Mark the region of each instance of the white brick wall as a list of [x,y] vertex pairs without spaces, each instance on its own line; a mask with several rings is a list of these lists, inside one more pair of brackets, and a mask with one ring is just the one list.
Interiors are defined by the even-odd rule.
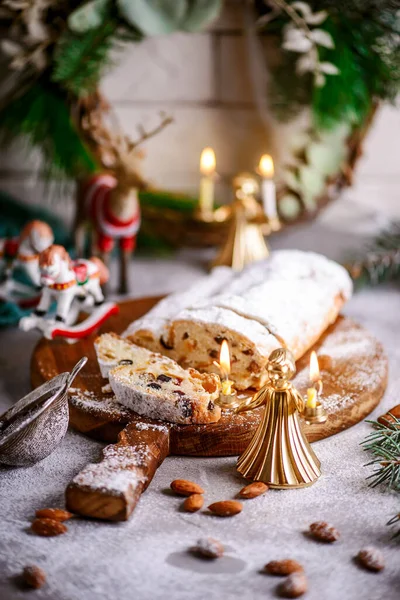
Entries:
[[[113,105],[124,130],[134,137],[136,125],[140,123],[147,128],[157,122],[159,110],[163,110],[174,116],[175,122],[159,135],[148,142],[145,148],[147,155],[144,165],[144,172],[155,185],[169,189],[193,192],[197,189],[199,156],[202,148],[208,144],[216,150],[218,171],[222,175],[217,192],[223,200],[230,196],[229,180],[237,171],[255,168],[261,153],[271,150],[271,137],[255,108],[245,39],[243,33],[243,2],[226,2],[222,15],[208,32],[193,34],[180,33],[165,37],[149,39],[137,45],[131,45],[116,56],[118,64],[103,80],[102,89]],[[400,184],[399,160],[400,150],[400,111],[386,106],[379,113],[365,146],[365,155],[360,164],[355,186],[351,192],[352,198],[359,203],[400,216],[400,203],[398,199]],[[49,201],[49,196],[36,174],[40,162],[38,153],[33,152],[27,157],[18,148],[1,157],[0,172],[2,188],[27,201],[44,203]],[[73,212],[72,201],[69,205],[58,202],[55,208],[69,219]],[[65,194],[69,199],[73,193],[69,191]]]

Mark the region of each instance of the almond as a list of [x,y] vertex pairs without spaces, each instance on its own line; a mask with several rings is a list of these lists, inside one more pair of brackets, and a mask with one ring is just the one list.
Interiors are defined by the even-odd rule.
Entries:
[[47,537],[56,536],[64,533],[67,531],[67,527],[62,523],[53,519],[45,518],[34,519],[31,526],[31,530],[38,535]]
[[234,500],[227,500],[223,501],[219,501],[212,504],[207,508],[216,515],[222,517],[228,517],[233,516],[241,512],[243,507],[242,503]]
[[37,510],[35,514],[37,518],[46,518],[51,519],[62,522],[70,519],[73,515],[73,514],[63,509],[57,508],[45,508]]
[[222,544],[217,540],[211,537],[199,539],[195,547],[190,550],[195,554],[200,556],[204,558],[213,559],[219,558],[223,556],[224,552],[224,548]]
[[203,507],[204,502],[204,498],[202,494],[192,494],[192,495],[186,498],[183,504],[183,509],[188,512],[195,512],[199,510]]
[[340,534],[337,529],[327,523],[323,521],[319,521],[311,524],[309,528],[309,531],[312,537],[319,541],[328,543],[332,543],[336,541],[340,538]]
[[285,579],[278,587],[278,593],[281,597],[288,598],[296,598],[302,596],[307,590],[307,580],[303,572],[294,572]]
[[361,566],[370,571],[377,572],[381,571],[385,566],[384,562],[384,558],[382,553],[379,549],[369,546],[359,551],[359,552],[356,558],[357,561]]
[[34,589],[38,589],[42,587],[46,581],[46,575],[44,571],[39,567],[35,565],[31,565],[24,567],[22,574],[22,578],[25,584],[29,587]]
[[197,484],[193,482],[186,480],[182,479],[178,479],[171,482],[170,486],[172,490],[176,493],[180,495],[187,496],[194,494],[203,494],[204,490]]
[[290,559],[286,559],[279,561],[271,561],[265,565],[264,570],[267,573],[271,575],[284,576],[290,575],[295,572],[303,572],[303,568],[301,564],[294,560]]
[[239,495],[241,498],[250,499],[257,497],[267,492],[269,488],[264,482],[256,481],[244,487],[240,490]]

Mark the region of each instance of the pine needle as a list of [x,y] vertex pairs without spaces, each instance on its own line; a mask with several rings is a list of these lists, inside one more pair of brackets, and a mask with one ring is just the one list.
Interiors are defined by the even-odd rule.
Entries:
[[77,97],[88,94],[94,91],[106,66],[111,66],[112,62],[110,51],[114,43],[118,23],[111,19],[104,22],[99,26],[81,35],[76,34],[69,30],[65,31],[58,42],[54,55],[54,67],[51,80],[60,84]]
[[54,86],[45,85],[39,81],[22,96],[10,104],[0,114],[0,143],[4,146],[10,143],[15,137],[24,136],[31,146],[39,147],[42,151],[44,159],[44,169],[46,178],[78,177],[95,171],[97,167],[96,162],[82,141],[69,113],[69,108],[63,97]]
[[367,479],[371,480],[370,487],[375,487],[381,484],[385,484],[390,488],[400,492],[400,420],[389,413],[392,422],[385,424],[380,423],[376,421],[367,421],[373,426],[374,430],[362,443],[365,451],[371,452],[374,458],[364,466],[374,465],[374,471]]

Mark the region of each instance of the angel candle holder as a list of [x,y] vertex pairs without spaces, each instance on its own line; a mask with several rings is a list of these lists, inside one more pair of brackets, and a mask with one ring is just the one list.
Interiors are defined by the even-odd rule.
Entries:
[[243,173],[234,178],[233,185],[236,197],[231,206],[232,213],[228,235],[211,266],[228,266],[238,271],[242,270],[246,265],[269,256],[269,249],[264,237],[267,221],[262,207],[257,200],[259,189],[258,181],[252,174]]
[[272,352],[267,365],[269,381],[253,398],[251,402],[245,406],[244,410],[253,409],[264,405],[265,407],[261,422],[248,447],[238,460],[237,469],[245,478],[266,483],[271,487],[285,489],[306,487],[314,483],[321,475],[320,462],[306,438],[301,425],[300,416],[305,406],[305,400],[290,381],[296,371],[294,358],[291,352],[283,347]]
[[226,340],[222,341],[219,362],[214,361],[214,363],[219,369],[221,376],[221,392],[219,398],[214,402],[223,410],[234,410],[239,406],[240,402],[238,399],[236,390],[233,387],[233,381],[229,379],[231,367],[230,366],[230,357],[229,346]]
[[322,380],[320,374],[318,359],[315,351],[312,351],[310,358],[310,377],[311,387],[307,389],[307,393],[306,402],[303,414],[303,418],[308,425],[325,423],[328,417],[328,416],[320,401],[320,395],[322,394],[323,386]]

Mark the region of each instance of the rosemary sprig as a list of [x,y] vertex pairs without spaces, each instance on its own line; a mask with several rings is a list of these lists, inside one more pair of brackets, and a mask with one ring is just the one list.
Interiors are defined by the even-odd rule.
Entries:
[[373,454],[374,458],[366,466],[374,465],[374,471],[367,479],[371,479],[371,486],[374,487],[382,483],[384,483],[394,490],[400,491],[400,420],[389,413],[392,421],[385,424],[380,423],[376,421],[367,421],[373,426],[374,430],[362,443],[364,450],[369,451]]

